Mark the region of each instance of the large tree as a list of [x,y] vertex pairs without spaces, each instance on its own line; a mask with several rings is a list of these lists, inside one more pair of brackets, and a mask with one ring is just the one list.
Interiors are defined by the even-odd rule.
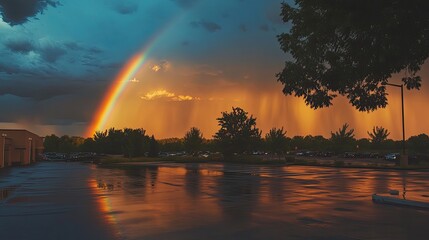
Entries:
[[122,151],[124,155],[125,156],[130,158],[133,157],[143,156],[144,155],[145,145],[148,145],[149,139],[149,137],[145,134],[146,132],[143,128],[138,129],[134,129],[126,128],[123,131],[124,136],[123,137],[122,142],[121,144],[123,149]]
[[261,137],[261,132],[256,126],[256,119],[251,115],[249,118],[247,112],[240,108],[236,108],[232,107],[232,112],[222,112],[222,117],[217,118],[218,124],[220,128],[214,136],[215,141],[216,140],[224,155],[231,155],[234,153],[242,153],[246,151],[251,151],[253,147],[257,144]]
[[284,131],[283,127],[279,129],[275,128],[270,129],[270,130],[265,136],[265,140],[268,148],[271,152],[276,153],[283,153],[286,148],[287,140],[286,135],[286,131]]
[[331,132],[331,136],[330,140],[333,145],[332,146],[333,150],[337,151],[338,152],[343,151],[347,151],[353,149],[354,147],[353,145],[355,141],[354,134],[354,129],[349,129],[348,130],[349,126],[346,122],[339,130],[335,132]]
[[292,24],[290,31],[277,36],[284,52],[291,54],[292,60],[286,61],[283,71],[277,74],[278,80],[284,85],[283,94],[303,97],[306,103],[315,109],[330,106],[333,99],[339,94],[347,97],[352,105],[361,111],[370,111],[381,107],[385,107],[387,103],[385,83],[391,78],[392,74],[403,72],[405,76],[401,79],[408,89],[420,89],[421,79],[417,74],[429,53],[429,1],[425,0],[408,1],[404,0],[381,0],[373,1],[367,0],[355,1],[309,0],[296,0],[294,5],[282,3],[282,11],[283,21]]
[[107,147],[107,130],[103,131],[96,131],[93,136],[95,148],[97,153],[106,153]]
[[374,128],[373,126],[372,132],[367,132],[371,140],[371,144],[372,143],[376,145],[379,145],[385,141],[387,140],[387,138],[390,134],[390,132],[386,129],[380,126],[375,126]]
[[429,153],[429,136],[425,134],[420,134],[417,136],[413,136],[409,138],[407,142],[410,150],[414,151],[412,152],[425,153]]
[[199,150],[201,150],[202,145],[203,141],[203,135],[200,129],[196,128],[197,127],[193,127],[185,134],[184,139],[184,143],[185,149],[188,153],[192,153],[193,154]]

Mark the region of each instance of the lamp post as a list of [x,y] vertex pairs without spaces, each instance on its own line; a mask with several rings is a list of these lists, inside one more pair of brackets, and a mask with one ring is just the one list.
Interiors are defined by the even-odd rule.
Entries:
[[1,167],[4,167],[5,163],[5,145],[7,134],[3,133],[1,135],[3,138],[3,142],[2,153],[3,157],[2,159],[2,163]]
[[408,164],[408,160],[406,154],[405,137],[405,133],[404,114],[404,102],[403,89],[404,85],[402,84],[396,84],[386,83],[382,83],[382,85],[386,85],[395,87],[399,87],[401,90],[401,96],[402,114],[402,153],[400,163],[402,167],[407,166]]
[[30,138],[32,137],[28,138],[29,142],[29,164],[31,164],[32,150],[32,138]]

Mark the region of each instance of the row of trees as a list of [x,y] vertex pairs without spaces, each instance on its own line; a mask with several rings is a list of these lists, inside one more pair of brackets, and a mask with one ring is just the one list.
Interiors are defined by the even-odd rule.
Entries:
[[146,152],[150,156],[154,157],[158,155],[159,149],[158,143],[153,135],[150,138],[146,133],[144,129],[134,129],[126,128],[122,130],[112,128],[104,131],[97,131],[92,138],[72,137],[66,136],[58,137],[54,135],[46,136],[44,142],[45,152],[64,152],[68,153],[73,152],[94,152],[108,154],[121,154],[128,157],[134,157],[143,156]]
[[[247,112],[240,108],[233,108],[231,112],[223,112],[222,117],[217,119],[220,127],[219,131],[214,136],[214,140],[220,148],[220,151],[227,155],[234,153],[250,152],[258,149],[275,153],[281,153],[290,150],[303,150],[330,151],[338,153],[348,151],[395,151],[401,148],[401,142],[388,139],[390,134],[388,130],[382,127],[378,126],[373,127],[372,131],[367,131],[369,138],[355,139],[354,130],[346,123],[337,131],[331,132],[331,136],[328,140],[322,136],[313,136],[309,135],[305,137],[299,136],[288,138],[284,129],[273,128],[266,134],[264,139],[261,138],[261,132],[256,126],[256,120],[252,115],[249,117]],[[422,134],[408,139],[408,144],[409,150],[413,152],[426,153],[429,151],[429,136]]]
[[[331,134],[330,138],[309,135],[305,136],[295,136],[291,138],[286,136],[286,131],[282,128],[272,128],[263,138],[260,131],[256,126],[256,119],[240,108],[232,108],[232,112],[222,112],[221,117],[217,118],[219,129],[212,139],[205,139],[200,129],[193,127],[181,138],[175,138],[156,140],[153,135],[149,137],[144,129],[131,129],[127,128],[122,130],[112,128],[105,131],[96,132],[92,138],[73,137],[65,136],[59,137],[52,135],[45,137],[45,150],[57,152],[72,152],[79,151],[112,154],[120,154],[130,157],[136,157],[145,155],[157,156],[159,152],[178,152],[185,151],[192,155],[202,151],[221,152],[227,156],[235,154],[248,153],[259,151],[275,153],[281,153],[292,150],[305,150],[338,152],[353,151],[399,151],[402,142],[389,139],[389,130],[377,126],[368,132],[368,138],[356,139],[353,131],[348,124],[344,124],[341,128]],[[429,153],[429,136],[422,134],[417,136],[410,137],[407,142],[408,149],[412,152]]]

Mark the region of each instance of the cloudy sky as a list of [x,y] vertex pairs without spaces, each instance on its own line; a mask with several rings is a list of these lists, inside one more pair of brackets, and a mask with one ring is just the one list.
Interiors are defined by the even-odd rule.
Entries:
[[[232,107],[241,107],[257,118],[257,124],[265,133],[272,127],[284,127],[290,135],[322,135],[327,136],[347,121],[355,129],[358,137],[367,137],[366,132],[376,125],[388,128],[392,133],[392,138],[401,138],[399,89],[389,89],[389,106],[385,109],[370,113],[356,112],[342,97],[335,101],[330,109],[312,110],[306,106],[301,99],[281,94],[282,86],[276,82],[275,74],[281,70],[284,60],[289,57],[280,50],[276,35],[289,29],[279,18],[281,0],[225,0],[221,1],[199,0],[59,0],[0,0],[0,124],[0,128],[25,128],[41,135],[52,134],[85,135],[109,87],[115,80],[121,69],[133,55],[145,49],[145,61],[128,83],[116,102],[103,127],[130,128],[143,128],[158,138],[182,137],[189,128],[195,126],[201,128],[205,137],[210,138],[218,128],[216,120],[222,111],[230,111]],[[422,91],[406,92],[406,121],[408,134],[428,133],[429,114],[424,110],[429,90],[425,80]],[[421,75],[426,80],[429,76],[425,66]],[[397,82],[398,76],[390,82]]]

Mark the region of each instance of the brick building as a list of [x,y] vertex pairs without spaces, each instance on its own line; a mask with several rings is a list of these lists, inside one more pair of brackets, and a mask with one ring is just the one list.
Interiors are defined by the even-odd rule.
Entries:
[[43,152],[43,138],[33,133],[26,130],[14,129],[0,129],[0,168],[2,168],[13,165],[27,165],[33,162],[35,162],[38,155]]

